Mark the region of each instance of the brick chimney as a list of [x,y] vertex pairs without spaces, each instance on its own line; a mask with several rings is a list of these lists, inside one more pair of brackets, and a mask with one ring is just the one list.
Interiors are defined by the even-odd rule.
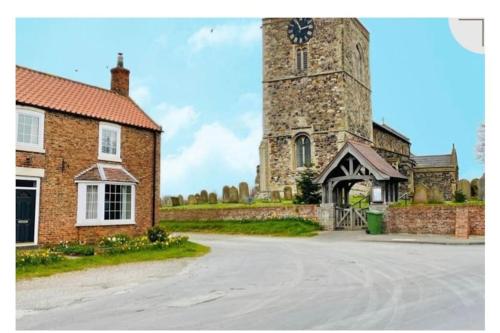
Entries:
[[116,67],[111,69],[111,91],[117,92],[117,93],[122,95],[128,97],[129,93],[129,77],[130,71],[123,67],[123,54],[118,52],[117,63]]

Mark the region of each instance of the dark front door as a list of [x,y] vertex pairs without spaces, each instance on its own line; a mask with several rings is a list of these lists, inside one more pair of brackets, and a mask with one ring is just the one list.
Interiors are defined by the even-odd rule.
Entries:
[[29,242],[34,242],[35,224],[36,195],[36,189],[16,189],[16,243]]

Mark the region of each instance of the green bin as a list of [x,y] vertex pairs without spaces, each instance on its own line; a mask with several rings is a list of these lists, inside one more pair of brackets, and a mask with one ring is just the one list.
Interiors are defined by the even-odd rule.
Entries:
[[368,211],[367,213],[368,233],[371,234],[381,234],[382,232],[383,216],[383,212],[375,211]]

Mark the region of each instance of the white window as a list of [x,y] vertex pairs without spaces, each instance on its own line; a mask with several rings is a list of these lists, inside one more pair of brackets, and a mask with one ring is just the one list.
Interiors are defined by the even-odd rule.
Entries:
[[78,209],[77,226],[121,225],[126,224],[135,224],[135,185],[131,184],[100,182],[80,182],[78,185]]
[[43,153],[45,152],[43,147],[44,143],[44,111],[30,107],[16,106],[16,150],[30,151]]
[[112,124],[106,123],[100,123],[99,128],[99,150],[98,159],[102,160],[117,161],[121,161],[120,153],[121,139],[121,129],[119,125]]

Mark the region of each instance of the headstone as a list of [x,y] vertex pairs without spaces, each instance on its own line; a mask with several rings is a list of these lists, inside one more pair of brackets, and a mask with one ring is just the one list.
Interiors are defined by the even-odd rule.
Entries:
[[161,199],[161,206],[164,206],[171,207],[172,205],[171,197],[169,196],[163,196]]
[[196,199],[196,204],[199,204],[201,200],[200,194],[197,193],[194,195]]
[[229,202],[230,190],[229,186],[224,186],[223,189],[223,195],[222,199],[223,203],[227,203]]
[[218,202],[216,193],[212,192],[208,195],[208,203],[211,204],[217,204],[217,202]]
[[238,189],[236,187],[232,186],[229,190],[229,202],[232,203],[238,203],[239,201]]
[[274,202],[280,202],[281,200],[281,196],[279,191],[271,191],[271,201]]
[[471,188],[469,180],[463,179],[458,182],[458,190],[463,191],[461,192],[465,195],[466,199],[470,199],[471,195]]
[[195,205],[197,204],[197,200],[195,195],[189,195],[188,198],[188,205]]
[[435,186],[433,186],[430,191],[428,198],[428,202],[431,203],[443,203],[444,201],[444,196],[442,192]]
[[177,197],[171,197],[171,200],[172,206],[178,206],[180,205],[179,200],[179,198]]
[[249,188],[247,183],[245,182],[240,182],[239,185],[239,201],[243,203],[244,203],[248,202],[249,194]]
[[199,203],[203,204],[208,203],[208,194],[206,190],[202,190],[200,193],[200,199]]
[[179,205],[183,205],[185,204],[184,199],[182,195],[179,195],[178,197]]
[[291,201],[289,200],[293,200],[292,188],[289,186],[285,186],[284,189],[284,200]]
[[419,184],[415,186],[415,190],[413,200],[414,203],[427,203],[428,199],[427,192],[427,188],[423,185]]
[[479,179],[476,178],[472,180],[470,184],[471,192],[471,197],[477,199],[479,194]]
[[485,176],[484,172],[482,176],[479,180],[478,193],[478,199],[481,200],[485,201]]

